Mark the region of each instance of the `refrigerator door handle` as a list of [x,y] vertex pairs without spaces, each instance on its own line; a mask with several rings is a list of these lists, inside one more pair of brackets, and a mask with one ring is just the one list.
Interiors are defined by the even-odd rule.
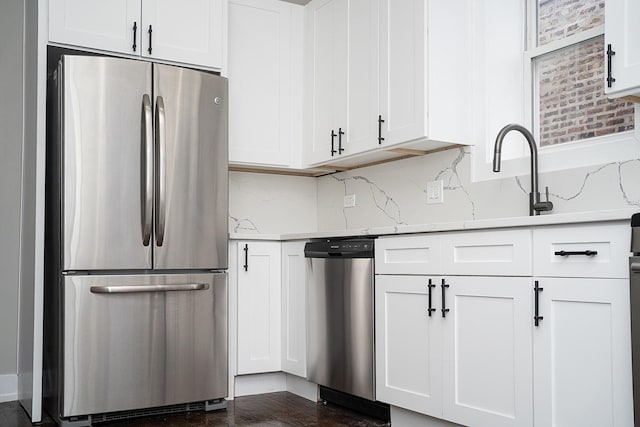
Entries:
[[205,283],[191,283],[189,284],[171,284],[149,285],[134,285],[118,286],[98,285],[90,287],[90,292],[98,294],[132,293],[160,292],[179,291],[190,291],[209,290],[209,284]]
[[142,237],[144,246],[148,246],[150,242],[152,227],[153,189],[153,148],[152,109],[151,100],[148,94],[144,94],[143,99],[141,135],[142,150],[143,156],[143,168],[141,180],[142,222]]
[[155,211],[156,219],[156,246],[162,246],[164,241],[166,207],[165,192],[166,192],[165,165],[166,135],[166,120],[164,102],[162,96],[158,96],[156,100],[156,121],[155,125],[156,163],[156,207]]

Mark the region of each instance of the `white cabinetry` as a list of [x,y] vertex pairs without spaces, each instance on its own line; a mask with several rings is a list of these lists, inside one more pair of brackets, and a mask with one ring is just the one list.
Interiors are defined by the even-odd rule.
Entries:
[[400,2],[385,0],[314,0],[307,7],[306,29],[307,33],[306,90],[308,95],[305,128],[308,143],[305,147],[305,159],[310,165],[327,164],[347,166],[391,158],[400,154],[386,150],[403,143],[414,142],[404,148],[430,150],[453,144],[469,144],[469,127],[459,125],[469,119],[468,99],[471,93],[469,69],[470,53],[470,1],[452,3],[442,0],[411,0]]
[[546,227],[534,230],[534,273],[538,289],[538,326],[534,328],[534,391],[536,427],[571,425],[629,427],[633,425],[633,404],[632,395],[628,265],[629,231],[627,222],[604,225]]
[[[605,75],[605,92],[610,98],[629,95],[637,97],[636,102],[640,101],[640,27],[636,24],[640,16],[640,2],[633,0],[607,0],[605,4],[605,72],[610,72],[615,81],[608,84]],[[611,56],[610,69],[607,59],[606,51],[609,45],[615,54]]]
[[633,423],[628,265],[629,231],[627,221],[576,225],[548,226],[525,229],[441,233],[418,236],[380,238],[376,244],[376,313],[377,393],[378,399],[406,409],[470,426],[501,426],[556,427],[569,425],[631,427]]
[[367,148],[372,138],[377,111],[378,68],[378,4],[373,0],[316,0],[307,6],[307,34],[312,56],[307,74],[311,99],[310,118],[310,140],[306,155],[307,162],[311,164],[321,163],[341,156],[359,152]]
[[306,280],[304,250],[305,242],[301,241],[282,242],[282,371],[302,377],[306,377]]
[[188,0],[179,2],[168,0],[93,0],[89,1],[75,0],[49,0],[49,41],[55,43],[145,57],[191,64],[218,69],[222,66],[223,45],[226,29],[225,24],[226,0]]
[[[531,277],[507,277],[447,276],[437,289],[441,294],[443,282],[445,296],[442,301],[438,298],[438,315],[442,308],[448,309],[443,319],[443,401],[442,418],[464,425],[493,427],[504,426],[533,426],[531,297]],[[440,308],[440,302],[446,303]]]
[[281,244],[277,242],[251,241],[237,241],[237,266],[235,266],[237,278],[237,303],[238,307],[237,334],[238,349],[237,362],[237,371],[238,375],[277,371],[281,371]]
[[[421,276],[377,275],[375,283],[376,377],[376,396],[377,400],[417,412],[441,417],[443,396],[442,386],[443,320],[435,309],[437,296],[436,291],[429,288],[429,279],[433,285],[438,279]],[[433,311],[428,313],[430,299]]]
[[301,167],[300,147],[302,135],[302,43],[303,7],[277,0],[229,0],[228,26],[229,30],[228,44],[229,110],[229,159],[232,165]]
[[[531,234],[527,229],[491,232],[452,233],[439,235],[381,238],[376,245],[376,349],[377,399],[418,412],[466,425],[481,426],[533,426],[532,374],[531,277],[483,277],[478,274],[489,274],[486,265],[492,265],[494,274],[530,275],[531,257],[515,256],[513,248],[531,248]],[[457,270],[470,276],[402,275],[403,266],[412,273],[435,274]],[[393,272],[392,276],[380,272]]]
[[135,55],[139,55],[142,49],[140,43],[142,30],[141,15],[141,0],[95,0],[91,1],[83,0],[49,0],[49,41],[61,43]]
[[633,426],[633,414],[628,279],[558,278],[537,278],[541,291],[539,295],[539,314],[542,318],[534,332],[535,388],[535,427],[558,427],[566,425],[628,427]]

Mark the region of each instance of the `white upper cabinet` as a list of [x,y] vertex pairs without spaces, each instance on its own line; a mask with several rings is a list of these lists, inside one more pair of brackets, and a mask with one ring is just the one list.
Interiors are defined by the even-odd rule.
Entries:
[[222,65],[225,28],[226,0],[185,0],[181,2],[166,0],[49,0],[49,41],[76,47],[87,48],[190,64],[216,69],[220,69]]
[[470,126],[464,125],[469,118],[471,90],[469,68],[471,61],[471,1],[467,0],[463,4],[441,0],[409,0],[401,2],[386,0],[314,0],[307,6],[306,21],[305,93],[307,97],[305,115],[305,160],[309,165],[328,164],[339,166],[351,166],[395,157],[400,154],[389,151],[403,144],[403,148],[426,151],[454,144],[470,144]]
[[49,40],[54,42],[134,55],[139,55],[141,50],[140,41],[140,36],[142,29],[140,0],[49,0]]
[[454,2],[445,0],[410,0],[406,1],[380,0],[380,102],[379,113],[384,121],[381,135],[384,139],[380,145],[386,147],[410,141],[429,139],[431,143],[415,146],[426,150],[441,147],[447,143],[470,144],[470,126],[465,125],[469,117],[468,106],[472,91],[470,71],[471,57],[471,20],[472,2],[468,0]]
[[302,134],[302,41],[303,7],[278,0],[229,0],[228,25],[228,70],[230,99],[229,106],[229,161],[236,165],[300,167],[300,147]]
[[142,0],[142,22],[143,26],[142,41],[142,55],[146,57],[201,65],[213,68],[222,68],[223,40],[226,29],[223,24],[225,2],[221,0]]
[[[640,27],[636,24],[640,16],[640,3],[636,0],[606,0],[605,5],[605,72],[605,92],[610,98],[630,95],[640,96]],[[612,55],[606,54],[610,45]],[[607,79],[608,75],[615,80],[609,82]]]

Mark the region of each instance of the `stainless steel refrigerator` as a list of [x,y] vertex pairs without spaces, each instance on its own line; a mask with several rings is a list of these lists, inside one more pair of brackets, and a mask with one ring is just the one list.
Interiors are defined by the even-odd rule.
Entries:
[[227,274],[228,204],[227,79],[210,73],[134,60],[91,56],[62,56],[49,81],[45,245],[45,408],[63,424],[81,425],[126,415],[142,409],[164,407],[168,411],[222,406],[228,390],[228,295]]

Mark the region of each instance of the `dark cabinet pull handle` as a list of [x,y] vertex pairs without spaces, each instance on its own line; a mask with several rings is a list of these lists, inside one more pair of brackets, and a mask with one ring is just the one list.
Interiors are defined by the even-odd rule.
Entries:
[[137,46],[137,23],[138,22],[134,21],[133,28],[133,44],[132,46],[133,52],[136,52]]
[[331,155],[332,157],[338,152],[335,150],[334,141],[336,136],[337,136],[334,131],[335,130],[331,130]]
[[450,311],[450,309],[448,308],[444,308],[446,307],[445,294],[445,289],[450,287],[448,286],[451,286],[445,283],[445,279],[442,279],[441,289],[442,291],[442,310],[441,308],[442,313],[442,317],[444,318],[446,317],[446,313]]
[[386,122],[383,120],[381,115],[379,115],[378,120],[378,144],[382,144],[382,140],[383,141],[386,139],[382,137],[382,123]]
[[151,54],[152,52],[152,25],[149,25],[148,33],[149,37],[149,42],[148,53]]
[[534,323],[537,328],[539,325],[539,321],[543,319],[543,318],[544,317],[539,315],[539,293],[543,291],[543,287],[539,287],[539,283],[538,281],[534,281]]
[[432,283],[432,279],[428,279],[428,286],[427,284],[428,290],[428,308],[427,312],[429,317],[432,317],[432,312],[434,312],[437,310],[434,308],[432,308],[432,293],[431,288],[435,288],[437,286],[436,285]]
[[563,251],[558,251],[554,252],[554,255],[559,256],[563,256],[580,255],[589,256],[589,257],[597,255],[597,251],[590,250],[580,251],[567,251],[561,250]]
[[248,271],[248,244],[245,244],[244,251],[245,260],[244,267],[243,265],[245,271]]
[[608,44],[606,53],[607,55],[607,69],[608,67],[607,74],[607,85],[609,88],[612,87],[612,83],[616,81],[616,79],[612,77],[612,58],[616,53],[616,52],[612,50],[612,48],[611,44]]
[[339,128],[338,137],[338,154],[343,154],[341,153],[345,150],[342,147],[342,135],[346,134],[341,130],[343,129]]

